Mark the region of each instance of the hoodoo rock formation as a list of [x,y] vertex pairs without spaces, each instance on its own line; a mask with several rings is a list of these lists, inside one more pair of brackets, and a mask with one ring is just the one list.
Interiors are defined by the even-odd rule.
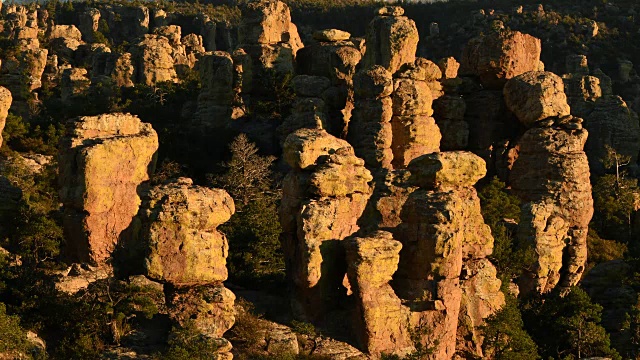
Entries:
[[601,173],[605,171],[602,161],[607,155],[607,145],[621,155],[630,157],[631,164],[636,164],[640,150],[640,122],[637,115],[620,96],[613,95],[611,91],[611,79],[599,71],[598,75],[595,70],[591,75],[586,55],[569,55],[566,60],[567,74],[563,75],[563,79],[572,115],[583,118],[583,126],[588,130],[590,134],[585,145],[585,151],[589,159],[589,164],[592,172]]
[[510,182],[513,190],[523,201],[521,220],[518,230],[518,236],[523,243],[531,244],[536,251],[536,261],[533,272],[521,279],[521,290],[547,293],[557,286],[565,290],[577,284],[584,271],[587,258],[587,238],[588,226],[593,214],[593,202],[591,191],[589,165],[584,149],[588,134],[582,127],[582,119],[570,116],[562,83],[556,75],[544,72],[530,72],[511,79],[504,88],[506,104],[528,129],[518,142],[519,152],[510,175]]
[[139,193],[141,184],[148,179],[153,170],[158,143],[157,135],[150,124],[142,123],[137,117],[127,114],[107,114],[98,116],[77,118],[67,124],[66,136],[62,139],[59,157],[60,185],[60,197],[64,207],[64,224],[68,255],[73,261],[86,262],[96,265],[104,265],[108,260],[124,232],[131,224],[133,217],[137,214],[140,203]]
[[539,70],[540,63],[541,41],[533,36],[516,31],[506,30],[498,30],[471,40],[465,49],[461,63],[460,72],[464,75],[473,75],[478,77],[483,85],[490,89],[500,89],[510,79],[526,72]]
[[274,71],[278,74],[294,74],[294,60],[297,52],[303,45],[295,25],[291,20],[289,7],[283,2],[276,0],[260,0],[249,2],[242,10],[243,15],[239,30],[239,44],[238,48],[242,48],[252,59],[254,71],[257,77],[267,79],[274,74],[269,71]]
[[366,38],[366,51],[363,60],[363,64],[365,69],[372,67],[374,65],[380,65],[393,74],[406,64],[412,64],[415,60],[417,47],[419,40],[419,35],[415,22],[404,15],[404,9],[396,6],[388,6],[382,8],[377,11],[377,15],[369,25]]
[[328,121],[331,128],[330,133],[340,136],[346,133],[353,109],[353,77],[356,71],[356,67],[362,59],[361,39],[353,39],[349,33],[335,29],[329,29],[315,32],[314,37],[315,42],[310,43],[298,51],[296,58],[297,70],[299,74],[329,78],[330,86],[324,90],[320,96],[327,106]]
[[[293,81],[298,101],[313,104],[313,111],[307,114],[310,129],[300,129],[289,135],[284,143],[284,158],[293,170],[286,176],[280,214],[288,275],[295,288],[294,303],[298,315],[315,322],[350,314],[359,346],[375,358],[384,353],[403,355],[413,352],[418,344],[433,350],[432,359],[451,359],[461,349],[482,356],[482,339],[477,329],[487,317],[501,308],[505,302],[495,268],[487,258],[493,251],[493,237],[480,212],[480,202],[473,185],[486,175],[486,165],[480,157],[468,152],[440,152],[441,133],[434,119],[433,100],[449,95],[450,105],[441,102],[442,119],[463,122],[464,102],[456,93],[460,81],[451,61],[443,62],[442,68],[430,61],[416,57],[412,31],[395,33],[391,47],[386,46],[390,24],[412,22],[402,16],[400,8],[387,7],[372,23],[367,36],[369,40],[362,68],[353,78],[354,109],[348,127],[347,143],[326,133],[321,117],[322,100],[314,97],[327,86],[322,77],[299,77]],[[453,109],[462,102],[462,110]]]
[[190,179],[182,178],[176,182],[154,187],[144,197],[140,213],[142,228],[142,239],[138,240],[147,248],[145,262],[146,274],[149,278],[178,285],[205,284],[224,281],[227,277],[226,260],[228,253],[227,238],[215,228],[229,220],[235,210],[232,198],[223,190],[193,186]]
[[234,325],[235,319],[235,295],[222,284],[228,277],[226,262],[228,254],[228,244],[225,235],[215,228],[228,221],[235,211],[234,202],[224,190],[195,186],[190,178],[181,178],[155,187],[144,194],[141,208],[138,214],[140,225],[131,245],[142,248],[144,255],[144,270],[147,277],[156,281],[169,284],[167,295],[167,306],[170,319],[177,325],[183,327],[191,324],[205,336],[220,344],[214,355],[214,359],[231,359],[231,344],[221,336]]
[[335,307],[340,295],[335,289],[343,289],[342,296],[346,296],[346,289],[342,286],[345,275],[345,265],[344,250],[340,242],[360,229],[357,222],[364,210],[372,190],[369,184],[372,178],[369,171],[364,167],[364,161],[356,157],[352,148],[346,141],[335,138],[323,130],[311,129],[301,129],[288,136],[284,144],[284,158],[292,169],[285,179],[284,192],[280,210],[280,217],[283,230],[282,238],[289,276],[295,287],[294,309],[309,319],[317,320]]

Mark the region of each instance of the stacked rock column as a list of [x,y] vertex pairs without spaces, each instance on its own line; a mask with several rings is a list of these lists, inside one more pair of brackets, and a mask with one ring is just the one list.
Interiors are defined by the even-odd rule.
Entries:
[[[584,119],[583,125],[590,134],[585,145],[585,151],[589,159],[589,163],[592,173],[603,174],[606,170],[603,165],[602,160],[606,158],[609,147],[621,155],[630,157],[630,166],[636,169],[640,144],[640,127],[637,115],[620,96],[614,95],[605,83],[611,80],[603,81],[602,86],[600,78],[590,74],[586,56],[580,55],[569,55],[566,60],[567,74],[563,75],[563,79],[568,102],[571,107],[571,114]],[[600,77],[604,79],[607,76],[601,73]]]
[[[291,21],[290,10],[286,4],[277,0],[252,0],[242,10],[242,22],[239,29],[239,44],[238,48],[242,48],[252,59],[255,78],[268,82],[273,75],[278,76],[294,73],[294,61],[297,51],[303,46],[295,25]],[[266,88],[256,86],[253,91],[259,96],[273,96],[265,92]]]
[[537,71],[542,65],[540,61],[541,41],[533,36],[516,31],[498,29],[470,40],[464,50],[459,71],[463,81],[459,89],[466,104],[465,120],[469,125],[468,149],[486,160],[490,174],[498,174],[502,180],[506,180],[513,158],[513,140],[521,130],[518,123],[505,105],[502,90],[507,81],[516,76],[529,71]]
[[226,262],[229,247],[225,235],[215,228],[228,221],[235,211],[233,199],[223,190],[207,188],[193,185],[191,179],[181,178],[175,181],[154,187],[145,194],[138,218],[141,223],[137,245],[142,247],[144,254],[144,271],[146,276],[153,280],[168,284],[167,301],[169,316],[175,324],[182,327],[193,325],[197,330],[220,346],[215,355],[215,359],[231,359],[231,344],[223,338],[223,334],[232,327],[235,321],[235,312],[234,307],[235,295],[222,284],[228,277]]
[[563,80],[552,72],[528,72],[510,80],[504,88],[506,104],[515,114],[523,125],[529,128],[519,141],[519,155],[513,166],[510,176],[511,188],[523,201],[521,220],[518,231],[519,240],[535,248],[536,258],[533,271],[522,278],[520,284],[523,292],[547,293],[558,286],[562,292],[577,284],[584,272],[587,258],[587,238],[588,226],[593,214],[593,201],[591,191],[589,165],[587,157],[583,149],[589,133],[582,127],[582,119],[571,116],[564,92]]
[[335,138],[323,130],[311,129],[301,129],[288,136],[284,144],[284,158],[293,170],[284,179],[284,192],[280,210],[280,217],[283,230],[282,238],[287,264],[288,275],[294,287],[294,309],[298,316],[314,321],[318,320],[337,308],[340,300],[346,298],[347,290],[343,285],[346,271],[346,263],[342,241],[359,230],[357,223],[364,210],[371,193],[369,183],[372,178],[363,161],[355,156],[352,148],[346,141]]
[[325,77],[329,79],[330,85],[320,96],[327,105],[327,113],[330,126],[333,129],[328,132],[341,138],[346,134],[354,105],[353,78],[356,72],[356,67],[360,62],[363,55],[360,43],[363,39],[352,39],[350,33],[335,29],[327,29],[315,32],[313,37],[315,41],[307,45],[298,51],[296,58],[297,70],[299,74]]

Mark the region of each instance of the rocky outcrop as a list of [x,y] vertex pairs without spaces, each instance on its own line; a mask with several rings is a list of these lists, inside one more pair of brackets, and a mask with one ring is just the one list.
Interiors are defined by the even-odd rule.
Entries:
[[442,138],[440,145],[443,151],[462,150],[467,148],[469,140],[469,125],[465,120],[465,115],[467,106],[465,100],[459,95],[445,95],[434,101],[433,105],[434,113],[434,117],[441,133]]
[[324,102],[327,108],[328,121],[330,125],[330,133],[336,136],[342,136],[346,133],[352,114],[354,97],[353,88],[353,79],[356,69],[362,58],[361,50],[349,33],[335,29],[328,29],[314,32],[314,41],[298,51],[296,58],[297,70],[299,74],[325,77],[329,79],[330,85],[319,96]]
[[12,102],[12,96],[10,91],[4,87],[0,87],[0,148],[3,142],[2,132],[5,126],[7,115],[8,117],[8,112]]
[[173,48],[169,39],[163,36],[155,35],[145,35],[139,42],[130,48],[132,62],[135,68],[135,76],[136,81],[150,86],[160,82],[169,81],[173,82],[177,81],[177,74],[174,67]]
[[169,316],[173,323],[180,327],[193,326],[206,338],[217,345],[215,352],[211,355],[213,359],[232,359],[232,344],[221,336],[235,324],[235,316],[234,303],[236,298],[233,293],[220,284],[213,284],[193,287],[171,288],[167,297],[167,305]]
[[67,241],[67,257],[74,261],[90,263],[94,265],[105,265],[109,259],[114,248],[131,224],[140,204],[139,188],[153,170],[155,155],[158,148],[158,137],[150,124],[142,123],[137,117],[127,114],[106,114],[92,117],[81,117],[69,122],[65,136],[62,140],[59,154],[60,190],[60,198],[64,206],[64,228]]
[[366,42],[367,46],[363,61],[364,68],[367,69],[375,65],[380,65],[393,74],[406,64],[413,64],[416,58],[416,52],[419,39],[418,31],[414,21],[404,16],[404,11],[401,7],[389,6],[378,10],[377,15],[369,25],[367,32]]
[[101,16],[100,10],[93,8],[88,8],[78,14],[78,28],[82,35],[82,39],[88,42],[92,42],[95,41],[94,33],[99,30],[99,23]]
[[[472,185],[487,173],[482,159],[468,152],[448,152],[421,156],[408,165],[411,173],[409,181],[420,188],[409,195],[400,215],[402,222],[394,232],[394,237],[403,244],[398,271],[394,277],[394,288],[400,297],[405,300],[411,310],[411,327],[422,328],[421,342],[434,349],[433,359],[447,359],[452,357],[456,350],[456,339],[461,308],[465,309],[464,316],[472,317],[468,314],[479,313],[488,316],[486,311],[479,310],[481,304],[497,310],[505,303],[503,296],[499,291],[500,281],[494,277],[490,280],[499,287],[486,290],[492,295],[483,299],[491,304],[487,305],[477,297],[481,295],[463,274],[463,269],[473,268],[477,262],[484,262],[493,249],[493,239],[489,227],[484,223],[480,210],[480,201]],[[476,322],[472,326],[481,324],[482,319],[475,316]],[[475,338],[476,342],[481,343],[481,339]]]
[[289,7],[284,3],[277,0],[251,0],[242,10],[243,15],[239,30],[239,47],[251,56],[255,72],[258,78],[271,75],[268,71],[273,70],[278,74],[292,74],[294,70],[293,66],[295,56],[298,50],[303,47],[297,28],[292,22]]
[[[433,80],[429,75],[430,68],[440,72],[436,65],[429,61],[420,58],[413,64],[407,65],[394,81],[394,89],[392,97],[393,116],[391,120],[392,136],[393,167],[397,169],[404,168],[414,159],[421,155],[439,151],[441,136],[440,131],[433,118],[432,102],[434,97],[428,80]],[[438,79],[440,74],[436,75]]]
[[235,211],[233,200],[224,190],[195,186],[190,178],[179,178],[154,187],[144,192],[141,206],[136,221],[134,236],[124,245],[132,254],[136,262],[143,259],[143,272],[147,278],[167,284],[166,294],[168,315],[175,326],[182,327],[193,326],[205,337],[220,346],[212,356],[217,359],[231,359],[231,344],[223,337],[224,333],[232,327],[235,321],[235,295],[222,284],[228,277],[226,262],[228,254],[228,244],[225,235],[215,228],[229,220]]
[[67,59],[72,59],[76,50],[77,50],[80,45],[84,44],[81,32],[73,25],[55,25],[51,27],[49,34],[50,46],[51,50],[56,54]]
[[638,116],[622,98],[611,93],[611,79],[607,77],[601,71],[590,74],[587,58],[581,55],[567,56],[566,63],[568,74],[562,75],[572,115],[584,118],[583,126],[591,133],[585,145],[585,151],[589,159],[589,164],[592,172],[601,174],[605,171],[602,161],[607,155],[607,146],[621,155],[630,157],[630,162],[634,168],[640,149],[640,125]]
[[168,282],[179,286],[208,284],[225,281],[227,277],[226,260],[228,253],[227,238],[215,228],[228,220],[235,211],[233,200],[224,190],[206,188],[193,185],[189,178],[180,178],[175,182],[154,187],[144,195],[139,216],[142,225],[140,242],[144,244],[146,256],[144,263],[147,277],[157,281]]
[[150,17],[150,13],[148,8],[144,6],[133,6],[121,4],[109,4],[100,7],[101,19],[105,20],[110,31],[109,36],[113,39],[115,43],[120,43],[141,37],[149,32]]
[[357,73],[354,79],[354,87],[355,99],[353,115],[349,127],[348,140],[353,146],[357,155],[364,160],[368,167],[378,167],[390,169],[393,158],[392,145],[393,135],[391,122],[393,115],[393,101],[391,97],[393,90],[393,81],[392,74],[381,66],[375,66],[368,70]]
[[465,48],[461,63],[460,72],[464,75],[472,75],[478,77],[483,86],[490,89],[499,89],[510,79],[526,72],[539,70],[541,47],[541,41],[533,36],[510,30],[498,30],[471,40]]
[[235,296],[231,291],[220,285],[213,285],[209,286],[199,286],[173,289],[168,299],[168,305],[171,319],[181,326],[185,326],[190,322],[207,337],[214,338],[222,338],[223,334],[232,327],[235,321],[235,312],[234,308]]
[[564,90],[564,84],[559,76],[549,72],[539,72],[531,71],[515,77],[506,84],[503,91],[505,101],[507,106],[518,118],[521,123],[528,127],[532,127],[538,121],[553,117],[563,117],[570,114],[570,110]]
[[[533,266],[533,272],[525,275],[521,282],[521,290],[525,292],[532,291],[543,293],[550,291],[557,286],[563,291],[578,283],[583,273],[587,256],[587,247],[586,242],[588,226],[593,214],[593,200],[591,194],[590,175],[587,157],[583,150],[588,134],[582,127],[582,120],[568,115],[554,116],[557,112],[551,111],[552,116],[532,123],[531,117],[524,114],[521,102],[506,101],[508,105],[516,114],[520,114],[519,120],[529,128],[518,142],[519,152],[510,175],[510,182],[514,193],[522,199],[523,203],[518,235],[521,241],[534,247],[536,255],[536,262]],[[527,83],[531,89],[525,93],[537,92],[546,80],[546,75],[539,73],[522,75],[526,78],[539,80]],[[538,103],[549,103],[545,96],[563,98],[557,95],[557,91],[553,91],[534,99],[528,100]],[[509,81],[519,82],[519,86],[523,86],[521,80],[516,78]],[[508,84],[505,88],[505,96],[508,89],[514,88]]]
[[355,106],[348,136],[349,141],[353,144],[357,154],[364,159],[368,166],[374,167],[402,169],[413,159],[423,154],[439,151],[441,135],[438,127],[432,117],[433,92],[429,85],[428,67],[435,64],[419,58],[415,64],[407,65],[394,79],[389,72],[378,64],[367,71],[359,72],[354,79]]
[[221,51],[207,53],[201,58],[199,68],[202,87],[199,95],[196,116],[197,122],[203,126],[220,127],[225,127],[230,119],[233,111],[232,104],[234,97],[234,63],[230,54]]
[[292,107],[291,115],[285,119],[278,129],[280,137],[281,144],[284,142],[287,136],[296,130],[303,128],[316,129],[323,129],[329,132],[331,131],[331,124],[329,123],[327,106],[325,102],[321,97],[325,90],[329,89],[330,83],[328,78],[317,76],[299,75],[292,79],[293,89],[296,95],[296,99]]
[[68,68],[63,71],[61,78],[61,100],[68,103],[73,98],[84,93],[91,86],[91,80],[87,76],[87,70],[82,68]]
[[402,300],[397,296],[390,284],[393,275],[397,270],[400,259],[399,254],[403,244],[393,239],[391,232],[378,231],[367,237],[354,237],[345,241],[348,268],[347,273],[351,289],[357,300],[356,310],[354,314],[354,328],[357,332],[356,336],[361,347],[371,354],[378,356],[383,353],[392,353],[402,355],[410,352],[414,349],[408,324],[411,310],[402,304]]
[[282,238],[287,264],[287,271],[295,290],[294,309],[307,319],[316,320],[337,306],[341,298],[346,297],[347,290],[342,285],[345,273],[345,258],[342,240],[355,233],[358,229],[357,221],[362,214],[372,190],[368,183],[372,179],[369,171],[365,169],[363,161],[355,156],[353,149],[349,144],[330,135],[326,131],[313,129],[301,129],[289,135],[284,144],[284,159],[293,169],[285,179],[283,199],[280,208],[280,217],[283,230]]

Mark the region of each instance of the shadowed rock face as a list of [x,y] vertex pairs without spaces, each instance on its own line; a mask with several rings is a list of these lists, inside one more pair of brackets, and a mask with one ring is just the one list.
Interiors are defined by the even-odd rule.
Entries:
[[630,157],[632,168],[637,161],[640,150],[640,123],[637,115],[620,96],[612,95],[610,91],[611,79],[598,70],[590,74],[586,56],[578,55],[569,55],[566,60],[568,74],[562,75],[572,115],[584,118],[584,127],[589,131],[590,135],[585,145],[585,151],[589,159],[589,164],[592,172],[602,174],[605,170],[601,161],[607,154],[607,146],[609,146],[619,154]]
[[520,152],[510,175],[512,189],[524,202],[518,236],[536,249],[537,259],[534,273],[522,280],[524,291],[548,292],[557,286],[566,289],[577,284],[582,275],[587,257],[587,246],[586,241],[588,226],[593,214],[593,201],[591,193],[589,166],[587,157],[583,150],[588,135],[585,129],[570,130],[558,126],[529,129],[519,141]]
[[472,39],[466,46],[462,57],[460,70],[461,74],[477,76],[485,87],[492,89],[500,89],[509,79],[529,71],[535,71],[539,69],[541,46],[541,41],[533,36],[510,30],[500,30]]
[[371,179],[370,173],[364,166],[364,161],[356,157],[351,146],[346,142],[329,135],[325,130],[309,129],[301,129],[289,135],[284,145],[284,158],[293,169],[285,179],[283,198],[280,209],[280,217],[283,230],[282,238],[286,257],[288,274],[295,287],[295,304],[299,312],[307,318],[316,320],[334,307],[336,299],[347,295],[342,284],[346,268],[343,248],[340,242],[360,229],[357,224],[372,191],[368,183]]
[[149,179],[149,174],[153,171],[158,143],[157,135],[150,124],[142,123],[137,117],[127,114],[108,114],[90,117],[80,117],[68,123],[66,134],[62,140],[59,156],[60,178],[60,197],[64,207],[64,224],[65,234],[68,241],[68,257],[75,261],[91,263],[95,265],[102,265],[106,263],[124,231],[130,226],[140,204],[139,187],[143,182]]
[[158,281],[169,282],[176,285],[191,285],[221,282],[227,279],[226,258],[228,254],[228,245],[226,237],[215,228],[228,220],[235,211],[233,200],[224,190],[193,186],[191,179],[181,178],[175,182],[155,187],[145,194],[139,215],[142,225],[141,241],[146,250],[145,268],[147,277]]
[[8,112],[12,102],[12,96],[9,90],[3,87],[0,87],[0,148],[3,141],[2,132],[5,126],[7,115],[8,117]]
[[[505,87],[506,103],[516,114],[521,123],[529,128],[518,142],[519,152],[510,175],[510,182],[513,190],[523,201],[521,220],[517,237],[535,248],[537,257],[533,272],[521,279],[523,291],[549,292],[557,286],[563,291],[577,284],[583,274],[587,256],[586,242],[588,226],[593,214],[593,202],[591,191],[589,165],[584,149],[588,134],[582,127],[582,119],[566,114],[565,109],[564,95],[560,86],[553,90],[545,91],[550,79],[548,73],[531,72],[510,80]],[[512,98],[517,91],[531,96],[527,103],[535,103],[535,110]]]

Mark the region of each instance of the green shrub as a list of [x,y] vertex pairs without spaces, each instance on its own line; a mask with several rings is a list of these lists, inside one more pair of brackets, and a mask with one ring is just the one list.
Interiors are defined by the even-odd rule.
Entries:
[[220,347],[220,343],[213,339],[203,335],[196,329],[194,325],[190,323],[185,328],[174,328],[169,338],[168,345],[168,350],[162,359],[167,360],[208,360],[214,358],[213,355]]
[[5,304],[0,303],[0,354],[14,354],[16,358],[20,358],[17,354],[22,354],[28,356],[30,359],[29,352],[30,345],[27,340],[26,332],[20,327],[20,319],[16,316],[7,315]]

